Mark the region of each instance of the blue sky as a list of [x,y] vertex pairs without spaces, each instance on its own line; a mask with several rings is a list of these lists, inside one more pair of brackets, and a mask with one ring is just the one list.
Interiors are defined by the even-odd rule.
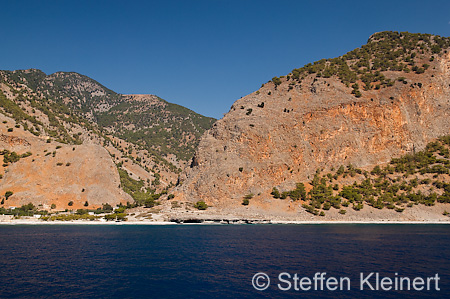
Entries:
[[386,30],[430,33],[450,37],[450,1],[263,1],[235,0],[149,1],[42,1],[0,0],[2,15],[0,19],[0,69],[11,70],[33,68],[41,69],[48,74],[58,71],[73,71],[89,76],[114,91],[125,94],[134,93],[150,93],[208,116],[219,118],[228,111],[234,101],[250,93],[275,76],[285,75],[293,69],[323,58],[336,57],[364,44],[372,33]]

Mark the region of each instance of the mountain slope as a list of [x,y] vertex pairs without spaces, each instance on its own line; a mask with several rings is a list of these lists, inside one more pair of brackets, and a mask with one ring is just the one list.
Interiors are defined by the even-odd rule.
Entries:
[[370,167],[387,162],[393,157],[423,149],[428,142],[450,133],[450,101],[450,39],[431,35],[389,32],[381,32],[370,37],[367,44],[338,58],[323,60],[305,66],[279,78],[275,77],[257,91],[235,102],[224,118],[216,122],[211,130],[204,134],[190,167],[181,174],[180,185],[176,189],[177,198],[194,201],[202,200],[217,207],[240,207],[244,195],[253,194],[255,203],[262,204],[274,187],[284,190],[293,190],[296,183],[311,179],[318,169],[329,170],[335,166],[352,164],[359,167]]
[[178,160],[187,161],[192,158],[199,139],[203,132],[210,128],[214,119],[202,116],[184,107],[170,103],[154,95],[124,95],[121,103],[104,112],[97,113],[96,118],[99,126],[114,135],[148,150],[154,155],[159,157],[171,154],[175,155]]
[[[40,139],[51,152],[54,141],[60,145],[95,145],[106,148],[110,155],[110,159],[119,167],[122,182],[134,180],[136,188],[128,189],[129,193],[136,194],[135,199],[143,194],[149,198],[155,193],[166,191],[176,182],[181,169],[191,158],[203,132],[210,127],[215,120],[198,114],[186,108],[165,101],[154,95],[119,95],[92,79],[76,73],[60,72],[48,75],[37,69],[13,71],[0,71],[0,114],[11,118],[14,122],[12,136],[22,131],[27,131]],[[114,186],[118,185],[113,178],[110,183]],[[0,181],[0,190],[2,185],[6,181]],[[90,155],[87,150],[85,159]]]
[[[120,179],[116,167],[107,151],[101,146],[92,144],[86,145],[67,145],[55,142],[47,143],[45,139],[34,136],[30,133],[21,129],[19,125],[12,119],[0,114],[0,143],[2,164],[0,168],[1,178],[0,182],[1,206],[6,207],[19,207],[31,202],[42,209],[49,210],[53,204],[56,210],[87,208],[97,208],[107,203],[112,205],[125,204],[132,201],[131,197],[120,189]],[[9,197],[4,195],[10,193]]]

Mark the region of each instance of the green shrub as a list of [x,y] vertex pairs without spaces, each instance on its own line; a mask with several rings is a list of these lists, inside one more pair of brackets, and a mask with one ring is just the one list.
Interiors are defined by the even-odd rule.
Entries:
[[280,198],[280,194],[279,190],[275,187],[273,187],[271,194],[271,196],[272,194],[274,198]]
[[199,210],[205,210],[209,207],[208,206],[204,201],[197,201],[194,206],[194,208],[197,208]]
[[12,196],[13,194],[13,192],[11,191],[6,191],[4,197],[5,195],[5,199],[8,200],[8,198]]
[[255,196],[253,195],[255,194],[251,193],[246,195],[245,194],[244,199],[248,199],[249,200],[253,198]]
[[102,206],[103,211],[107,213],[109,213],[113,211],[113,207],[108,203],[104,204]]
[[88,214],[88,210],[84,209],[77,209],[76,214],[79,215],[83,215]]
[[276,86],[280,85],[282,83],[281,79],[277,77],[274,77],[273,76],[272,81],[275,85]]
[[297,200],[306,200],[306,195],[305,185],[302,183],[297,183],[296,185],[296,189],[293,190],[289,192],[289,196],[292,200],[296,201]]

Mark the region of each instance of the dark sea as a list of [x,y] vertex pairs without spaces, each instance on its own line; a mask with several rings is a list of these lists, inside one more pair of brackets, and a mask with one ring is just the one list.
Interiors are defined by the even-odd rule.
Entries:
[[[450,225],[399,225],[323,224],[319,225],[168,225],[164,226],[132,225],[0,225],[0,298],[450,298]],[[371,290],[366,282],[361,289],[361,280],[367,278],[372,288],[376,287],[375,276],[377,272],[381,278],[386,277],[384,287],[388,288],[390,278],[394,289],[395,277],[409,277],[411,290]],[[417,276],[417,289],[422,285],[423,290],[413,290],[412,282]],[[267,287],[267,276],[271,282],[265,290],[257,290],[253,287],[252,280],[257,288]],[[329,290],[337,287],[333,278],[341,284],[337,290]],[[427,276],[432,278],[427,291]],[[420,279],[424,279],[426,284],[420,285]],[[259,278],[253,275],[263,271]]]

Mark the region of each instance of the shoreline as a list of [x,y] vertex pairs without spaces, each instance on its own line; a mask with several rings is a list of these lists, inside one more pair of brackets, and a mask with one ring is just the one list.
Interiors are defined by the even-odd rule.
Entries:
[[104,221],[86,221],[82,220],[70,221],[56,221],[22,220],[18,220],[4,221],[0,221],[0,226],[3,225],[158,225],[162,226],[171,225],[320,225],[324,224],[333,225],[341,225],[364,224],[368,225],[391,224],[416,225],[419,224],[442,225],[450,225],[450,221],[410,221],[388,220],[366,221],[315,221],[273,220],[260,220],[256,219],[248,220],[238,220],[231,222],[206,221],[198,222],[186,222],[164,221],[122,221],[118,222],[112,221],[108,222]]

